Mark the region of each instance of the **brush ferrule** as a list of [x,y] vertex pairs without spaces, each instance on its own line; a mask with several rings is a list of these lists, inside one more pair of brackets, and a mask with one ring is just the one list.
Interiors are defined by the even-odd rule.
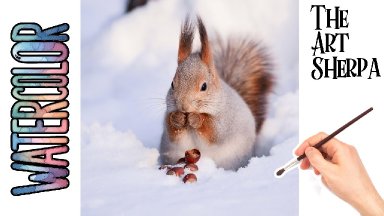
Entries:
[[285,172],[286,171],[290,169],[300,163],[300,160],[299,162],[296,158],[295,160],[291,162],[286,166],[284,168]]

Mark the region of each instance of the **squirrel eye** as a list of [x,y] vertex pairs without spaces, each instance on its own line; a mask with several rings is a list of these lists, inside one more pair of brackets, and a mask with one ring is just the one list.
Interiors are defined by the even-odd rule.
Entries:
[[207,87],[207,85],[205,81],[202,85],[200,90],[202,91],[206,91]]
[[171,88],[174,89],[174,83],[172,81],[171,86]]

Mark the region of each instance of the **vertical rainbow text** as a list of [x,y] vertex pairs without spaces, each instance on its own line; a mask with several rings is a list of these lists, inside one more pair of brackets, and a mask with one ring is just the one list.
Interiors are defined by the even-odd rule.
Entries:
[[65,110],[70,106],[67,99],[69,92],[67,87],[68,83],[68,75],[69,64],[67,60],[70,51],[65,43],[69,40],[69,35],[64,33],[71,27],[66,23],[43,29],[36,23],[19,23],[12,28],[11,39],[15,43],[11,50],[11,55],[16,62],[11,71],[12,75],[11,83],[13,87],[11,93],[16,100],[11,109],[11,148],[13,152],[11,156],[12,161],[11,168],[18,171],[31,172],[28,179],[32,184],[14,187],[11,191],[14,196],[68,188],[70,182],[67,178],[69,174],[68,168],[69,164],[68,160],[55,158],[55,155],[64,154],[69,151],[69,139],[67,135],[69,128],[69,112]]

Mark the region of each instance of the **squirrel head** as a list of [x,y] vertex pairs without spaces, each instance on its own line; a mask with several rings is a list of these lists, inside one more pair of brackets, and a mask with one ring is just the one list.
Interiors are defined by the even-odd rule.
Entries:
[[167,101],[173,105],[174,109],[183,112],[212,113],[214,109],[217,109],[217,103],[216,103],[220,93],[220,78],[219,78],[214,65],[213,58],[210,45],[208,40],[208,36],[204,25],[200,17],[197,17],[201,46],[200,52],[192,53],[192,47],[195,27],[193,23],[187,18],[182,26],[179,43],[178,58],[178,66],[175,73],[168,96]]

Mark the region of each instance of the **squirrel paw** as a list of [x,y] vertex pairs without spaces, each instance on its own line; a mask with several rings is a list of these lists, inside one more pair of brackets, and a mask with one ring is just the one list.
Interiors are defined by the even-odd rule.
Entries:
[[181,129],[184,128],[187,122],[186,114],[182,112],[177,111],[175,112],[170,113],[169,118],[171,126],[177,129]]
[[188,116],[188,124],[193,128],[197,129],[201,127],[203,123],[204,119],[203,116],[197,113],[189,113]]

